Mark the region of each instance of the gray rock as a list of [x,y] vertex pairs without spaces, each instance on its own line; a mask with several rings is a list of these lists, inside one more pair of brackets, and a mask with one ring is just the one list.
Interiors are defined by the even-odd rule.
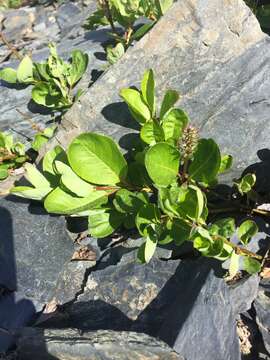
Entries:
[[257,296],[258,292],[259,282],[259,277],[257,274],[247,277],[249,278],[242,279],[234,284],[229,286],[229,292],[230,296],[234,314],[235,316],[241,313],[248,311],[251,307],[253,302]]
[[256,311],[256,321],[260,332],[261,332],[264,344],[265,347],[269,354],[270,354],[270,283],[269,279],[264,279],[261,283],[259,290],[258,295],[254,303],[254,307]]
[[[175,292],[179,285],[178,276],[181,271],[179,261],[162,261],[155,258],[146,266],[136,263],[136,253],[127,248],[121,259],[114,265],[109,265],[112,261],[113,257],[104,262],[98,263],[96,267],[89,269],[81,294],[77,294],[76,301],[65,307],[64,310],[66,317],[64,321],[59,313],[59,319],[55,318],[50,321],[52,327],[73,327],[84,330],[96,330],[100,329],[123,330],[129,330],[147,333],[153,336],[157,334],[159,328],[169,312],[170,306],[174,299]],[[65,300],[61,293],[55,291],[54,298],[58,302]],[[44,323],[43,327],[50,326]]]
[[57,21],[61,30],[63,30],[66,26],[70,26],[70,23],[72,23],[72,19],[77,15],[81,13],[81,9],[75,4],[70,2],[66,2],[68,3],[64,3],[58,8],[57,13]]
[[66,225],[64,217],[51,216],[46,213],[41,205],[35,203],[31,204],[27,201],[10,198],[0,198],[0,221],[1,237],[0,254],[0,284],[11,291],[16,290],[21,297],[30,300],[35,306],[37,311],[41,310],[43,306],[49,299],[49,293],[56,285],[58,277],[65,263],[70,260],[73,252],[73,244],[68,235],[65,229]]
[[71,302],[75,300],[77,295],[82,291],[86,275],[89,269],[95,266],[96,262],[94,261],[76,261],[70,262],[65,264],[58,278],[55,287],[51,291],[49,297],[50,301],[54,301],[58,304],[65,304]]
[[34,21],[35,17],[34,12],[33,10],[29,11],[30,10],[26,11],[22,9],[18,10],[12,10],[8,11],[5,15],[5,20],[3,21],[3,25],[4,29],[3,32],[5,36],[8,41],[16,41],[16,42],[31,33],[32,29],[32,25]]
[[189,262],[185,263],[182,270],[182,278],[178,280],[180,284],[175,292],[174,301],[170,306],[170,311],[158,334],[160,338],[189,360],[203,360],[207,359],[216,360],[224,359],[229,360],[240,360],[239,342],[236,333],[236,324],[228,290],[226,285],[223,279],[217,277],[209,265],[209,259],[204,260],[200,259],[192,264]]
[[138,86],[145,70],[151,67],[155,71],[159,100],[167,88],[177,89],[182,96],[179,103],[190,116],[192,123],[199,127],[201,135],[214,137],[220,145],[223,152],[228,152],[235,156],[234,174],[238,174],[248,165],[257,161],[256,151],[269,145],[268,132],[269,126],[269,103],[268,99],[270,94],[269,65],[268,59],[270,55],[269,38],[261,30],[256,18],[242,0],[231,1],[225,0],[183,0],[175,3],[167,13],[139,43],[129,49],[119,62],[108,70],[66,115],[58,140],[65,144],[81,131],[95,131],[113,136],[123,148],[131,147],[136,135],[130,134],[136,132],[137,127],[118,95],[121,88],[131,86]]
[[18,344],[18,351],[20,359],[25,360],[39,359],[40,360],[49,360],[53,359],[64,360],[138,360],[146,359],[149,360],[185,360],[176,353],[161,341],[153,338],[142,333],[103,331],[81,333],[75,330],[70,329],[60,330],[46,330],[44,331],[32,328],[26,328],[23,332]]

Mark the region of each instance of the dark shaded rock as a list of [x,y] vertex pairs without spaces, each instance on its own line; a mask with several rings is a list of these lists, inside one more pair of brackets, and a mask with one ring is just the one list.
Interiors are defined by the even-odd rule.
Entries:
[[256,321],[260,332],[261,332],[263,339],[264,345],[270,356],[270,283],[269,279],[263,279],[260,285],[258,295],[254,303],[254,305],[256,312]]
[[0,253],[0,284],[10,290],[15,290],[19,293],[21,297],[31,300],[35,306],[38,312],[49,299],[49,293],[56,284],[57,279],[65,263],[71,258],[73,251],[73,245],[65,229],[65,221],[64,217],[56,217],[48,215],[40,204],[36,203],[31,204],[27,201],[10,198],[0,199],[0,226],[1,232],[0,236],[1,240]]
[[229,292],[233,309],[234,314],[235,316],[241,313],[243,313],[250,309],[258,293],[259,281],[260,280],[258,275],[253,275],[241,280],[232,285],[229,285]]
[[236,324],[229,292],[227,286],[222,278],[218,278],[209,264],[209,259],[203,260],[201,259],[191,265],[190,261],[184,264],[182,279],[180,286],[175,291],[174,301],[171,305],[169,314],[163,323],[162,327],[158,335],[164,341],[189,360],[203,360],[207,359],[216,360],[224,359],[229,360],[240,360],[239,344],[236,332]]
[[94,261],[73,261],[65,264],[58,278],[56,285],[50,293],[50,301],[54,301],[58,304],[65,304],[69,302],[74,301],[76,297],[83,289],[84,282],[86,273],[91,267],[95,266],[96,262]]
[[35,308],[32,302],[15,294],[9,294],[0,296],[0,354],[7,351],[14,342],[15,340],[15,335],[13,330],[19,328],[23,327],[28,324],[34,319],[35,313]]
[[44,331],[32,328],[26,328],[23,332],[18,344],[18,352],[21,360],[27,360],[37,359],[42,360],[51,360],[53,359],[66,360],[140,360],[144,359],[151,360],[183,360],[183,358],[176,353],[161,341],[150,337],[142,333],[103,331],[81,333],[75,330],[68,329],[62,330],[46,330]]
[[[112,258],[106,261],[98,263],[96,267],[90,269],[85,280],[83,291],[77,296],[77,300],[69,306],[65,306],[66,321],[54,319],[53,327],[75,327],[84,330],[110,329],[115,330],[128,330],[144,332],[154,336],[156,335],[169,310],[170,304],[174,301],[175,289],[179,287],[178,276],[180,269],[179,261],[162,261],[155,258],[146,266],[136,263],[136,252],[129,249],[115,265],[110,265]],[[66,300],[61,293],[56,291],[54,297],[57,302]],[[44,324],[45,327],[50,325]]]
[[228,152],[235,156],[234,174],[238,174],[248,165],[258,160],[255,152],[261,148],[269,146],[268,132],[269,124],[269,103],[268,99],[270,94],[269,65],[268,59],[270,55],[269,39],[261,30],[256,18],[242,0],[186,0],[177,2],[144,38],[127,52],[116,65],[109,69],[66,115],[59,139],[65,144],[82,131],[96,131],[113,136],[123,148],[130,148],[134,139],[129,133],[136,131],[137,127],[130,117],[118,94],[121,88],[129,86],[138,86],[144,71],[151,67],[155,72],[159,99],[166,89],[171,88],[178,90],[182,96],[179,103],[189,114],[192,122],[199,127],[201,135],[214,137],[221,146],[222,152]]

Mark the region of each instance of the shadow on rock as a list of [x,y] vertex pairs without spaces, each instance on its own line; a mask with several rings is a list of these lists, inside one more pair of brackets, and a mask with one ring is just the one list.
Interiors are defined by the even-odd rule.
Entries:
[[127,105],[123,102],[118,102],[105,106],[101,112],[105,119],[111,122],[127,128],[135,130],[139,130],[140,128],[139,124],[132,118],[129,112]]
[[0,354],[5,353],[14,346],[16,335],[16,331],[24,326],[33,322],[36,314],[34,304],[29,300],[24,298],[16,292],[17,288],[17,280],[15,256],[13,235],[12,218],[10,212],[6,209],[0,206],[0,214],[1,224],[5,225],[1,227],[0,258]]

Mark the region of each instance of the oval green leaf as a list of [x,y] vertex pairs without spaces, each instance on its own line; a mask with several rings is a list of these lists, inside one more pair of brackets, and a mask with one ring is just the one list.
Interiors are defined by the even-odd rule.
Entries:
[[145,156],[145,165],[148,173],[150,177],[156,185],[167,186],[172,183],[175,179],[178,173],[180,160],[180,154],[178,150],[174,147],[166,143],[162,142],[155,145],[148,150]]
[[126,177],[127,173],[127,164],[123,156],[115,142],[111,139],[109,137],[94,133],[86,133],[79,136],[73,140],[68,149],[68,160],[74,172],[83,179],[91,183],[103,185],[109,185],[116,184]]
[[195,180],[207,184],[214,180],[220,168],[221,157],[219,148],[215,141],[211,139],[201,139],[199,142],[194,154],[194,158],[189,168],[188,172],[190,177]]

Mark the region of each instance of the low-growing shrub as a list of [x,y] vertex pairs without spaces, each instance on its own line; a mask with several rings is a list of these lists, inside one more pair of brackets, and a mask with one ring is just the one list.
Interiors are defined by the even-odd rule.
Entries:
[[[133,117],[141,126],[139,143],[127,160],[120,151],[117,144],[109,137],[95,133],[83,133],[73,140],[66,151],[59,145],[45,154],[41,173],[34,165],[26,164],[26,177],[33,186],[17,186],[11,189],[11,193],[24,197],[44,201],[44,206],[49,213],[62,214],[69,216],[88,216],[90,235],[99,238],[106,237],[122,227],[126,229],[136,228],[145,241],[138,251],[138,259],[142,262],[149,262],[157,247],[174,242],[178,247],[187,241],[192,242],[194,248],[204,256],[230,262],[230,274],[234,275],[241,268],[252,274],[260,270],[262,256],[249,251],[248,246],[250,239],[259,231],[256,223],[250,219],[242,222],[238,228],[233,217],[227,217],[212,221],[213,214],[230,210],[252,214],[252,207],[248,206],[247,202],[256,180],[255,174],[247,174],[234,184],[235,192],[238,192],[237,201],[232,198],[226,200],[227,208],[220,210],[216,188],[219,174],[229,169],[232,164],[232,156],[222,155],[218,146],[213,139],[200,138],[197,129],[190,124],[187,114],[175,105],[179,97],[177,91],[169,90],[165,93],[158,115],[155,94],[155,84],[153,70],[148,70],[143,77],[140,90],[132,89],[123,89],[120,94],[128,106]],[[230,239],[237,231],[239,243],[234,243]]]

